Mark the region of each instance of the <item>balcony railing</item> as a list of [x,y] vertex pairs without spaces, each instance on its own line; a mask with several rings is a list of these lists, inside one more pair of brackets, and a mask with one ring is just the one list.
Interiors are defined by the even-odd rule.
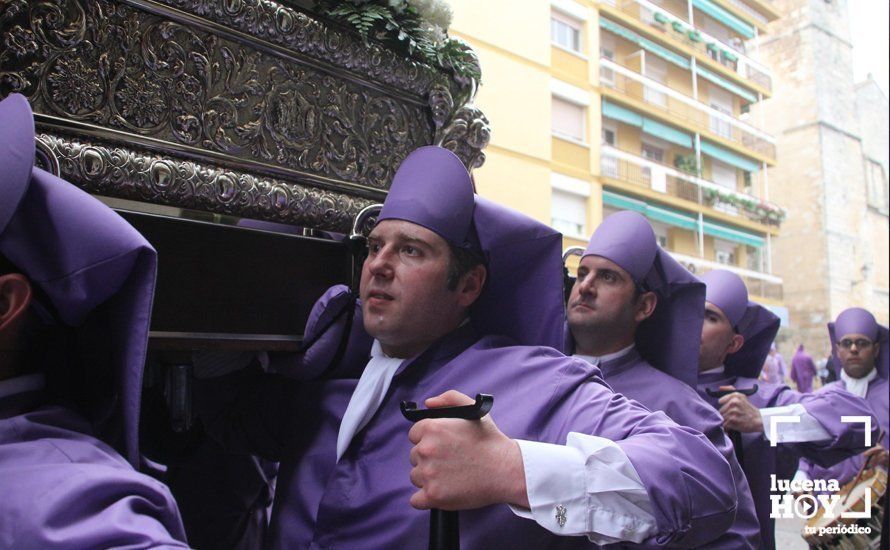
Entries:
[[675,14],[646,0],[621,0],[610,5],[663,32],[669,40],[680,43],[713,60],[745,79],[757,84],[768,91],[772,90],[771,76],[768,68],[745,54],[744,41],[734,40],[729,44],[711,36],[690,24],[686,15]]
[[731,142],[739,144],[753,151],[772,159],[776,158],[776,143],[773,137],[749,124],[705,104],[605,58],[600,58],[600,80],[602,85],[618,90],[629,96],[640,100],[672,116],[679,118],[697,129],[713,133]]
[[602,176],[656,191],[711,207],[721,212],[751,220],[759,223],[778,226],[784,218],[785,212],[781,207],[748,194],[736,191],[696,176],[684,173],[671,167],[604,145],[600,152],[600,172]]
[[750,294],[756,296],[763,297],[779,301],[783,299],[783,279],[772,275],[731,265],[724,264],[686,255],[671,252],[672,256],[694,274],[700,275],[715,269],[724,269],[734,272],[742,278]]

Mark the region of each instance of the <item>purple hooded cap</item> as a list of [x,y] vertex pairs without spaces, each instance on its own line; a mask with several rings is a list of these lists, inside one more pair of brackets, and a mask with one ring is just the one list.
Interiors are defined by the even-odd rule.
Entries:
[[522,214],[475,195],[470,177],[462,162],[449,150],[434,146],[426,146],[413,151],[403,162],[398,170],[378,220],[395,219],[416,223],[436,233],[456,247],[479,249],[487,260],[487,278],[484,290],[472,308],[472,323],[481,334],[498,334],[508,336],[524,345],[543,345],[557,348],[562,345],[562,328],[564,313],[562,293],[561,233]]
[[744,337],[745,341],[741,349],[726,358],[724,366],[728,374],[741,377],[754,378],[758,377],[780,326],[780,319],[765,307],[748,300],[747,288],[739,276],[729,271],[719,269],[708,272],[701,277],[706,286],[706,301],[720,308],[727,317],[735,330]]
[[654,313],[638,327],[635,340],[638,351],[652,366],[696,388],[700,340],[704,311],[705,287],[700,281],[657,245],[654,232],[645,218],[636,212],[622,211],[608,216],[595,231],[583,255],[597,255],[612,261],[630,274],[634,281],[646,291],[654,291],[659,299]]
[[[72,328],[76,335],[77,357],[67,357],[71,366],[58,372],[62,376],[77,377],[68,381],[78,389],[70,396],[92,422],[98,436],[115,446],[138,468],[138,428],[141,388],[156,270],[156,253],[147,241],[123,219],[96,199],[69,183],[33,166],[34,126],[29,104],[22,96],[12,95],[0,104],[0,164],[7,176],[0,179],[0,212],[0,252],[14,264],[38,287],[57,321]],[[13,211],[7,211],[9,197],[19,204]],[[30,154],[28,170],[23,167],[23,154]]]
[[885,379],[890,378],[890,332],[887,327],[878,324],[873,315],[865,309],[853,307],[845,310],[839,314],[834,323],[828,323],[828,328],[834,359],[833,363],[839,376],[842,364],[837,354],[837,343],[847,335],[852,334],[861,334],[870,338],[874,341],[880,341],[880,351],[875,366],[879,376]]
[[470,246],[475,205],[473,187],[469,174],[458,157],[446,149],[435,146],[426,146],[417,149],[408,155],[397,170],[378,220],[397,219],[415,223],[435,232],[451,244],[458,247]]

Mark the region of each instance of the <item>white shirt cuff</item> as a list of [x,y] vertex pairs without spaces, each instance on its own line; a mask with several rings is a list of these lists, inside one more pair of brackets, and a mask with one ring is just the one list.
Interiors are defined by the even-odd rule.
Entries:
[[593,543],[606,544],[621,541],[641,542],[658,532],[645,487],[623,450],[611,440],[573,432],[569,434],[566,446],[517,440],[523,459],[530,510],[509,506],[516,515],[533,520],[555,534],[567,536],[586,535]]
[[801,470],[797,470],[792,480],[792,484],[801,483],[810,479],[807,473]]
[[807,412],[803,405],[796,403],[790,405],[759,409],[762,419],[766,438],[772,443],[770,418],[776,416],[795,416],[800,418],[800,422],[793,423],[789,422],[776,422],[776,443],[796,443],[830,441],[832,437],[816,418]]

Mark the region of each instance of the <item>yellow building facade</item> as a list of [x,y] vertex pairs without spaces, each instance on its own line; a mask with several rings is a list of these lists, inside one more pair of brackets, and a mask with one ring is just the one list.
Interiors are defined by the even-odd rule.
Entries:
[[492,134],[485,165],[474,173],[479,192],[555,227],[563,233],[565,246],[583,246],[603,217],[619,209],[636,210],[649,218],[661,245],[692,271],[700,274],[719,266],[742,274],[753,297],[782,314],[782,279],[772,274],[771,245],[785,212],[770,201],[766,168],[775,164],[775,141],[749,113],[750,107],[771,95],[771,71],[757,61],[756,40],[779,15],[765,0],[485,0],[450,0],[455,16],[449,33],[470,43],[480,57],[484,82],[475,101],[491,121]]

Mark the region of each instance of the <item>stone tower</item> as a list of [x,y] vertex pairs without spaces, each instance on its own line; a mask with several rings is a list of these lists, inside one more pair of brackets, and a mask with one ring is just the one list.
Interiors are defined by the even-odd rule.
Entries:
[[869,308],[884,325],[888,320],[888,264],[887,161],[880,144],[887,144],[887,97],[872,87],[856,86],[853,79],[848,0],[776,0],[772,5],[785,15],[771,24],[770,31],[759,44],[761,56],[774,70],[774,95],[751,114],[777,137],[778,166],[769,169],[769,198],[789,210],[780,235],[773,243],[773,271],[784,279],[784,296],[791,321],[783,333],[782,351],[787,355],[800,342],[818,359],[830,352],[825,325],[844,309],[853,305]]

